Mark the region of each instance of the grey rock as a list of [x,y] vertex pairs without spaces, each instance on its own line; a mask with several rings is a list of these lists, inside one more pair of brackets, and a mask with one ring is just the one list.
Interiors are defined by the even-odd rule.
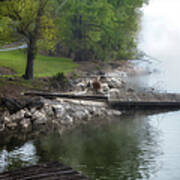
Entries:
[[54,113],[54,114],[56,118],[60,118],[64,116],[66,112],[64,106],[61,104],[56,104],[58,105],[54,105],[52,106]]
[[69,116],[71,115],[67,115],[62,119],[61,120],[61,124],[66,125],[72,125],[73,123],[73,117]]
[[48,120],[47,116],[43,113],[39,111],[36,111],[32,116],[33,124],[39,125],[46,124]]
[[11,121],[15,121],[15,122],[20,120],[23,119],[26,112],[26,111],[22,109],[23,110],[21,110],[14,114],[10,116],[11,120]]
[[31,112],[27,109],[25,109],[24,119],[25,118],[31,118],[32,116]]
[[75,89],[77,90],[75,91],[84,91],[86,89],[87,85],[87,83],[85,82],[81,82],[77,84]]
[[33,114],[37,111],[35,107],[34,107],[30,109],[30,113]]
[[31,119],[29,118],[25,118],[27,119],[23,119],[20,123],[21,126],[25,129],[27,129],[31,127]]
[[130,92],[134,92],[135,90],[131,88],[130,88],[126,91]]
[[43,97],[38,97],[31,99],[27,101],[25,107],[27,107],[29,109],[35,108],[36,109],[40,109],[44,106],[45,100]]
[[76,121],[79,120],[77,121],[83,120],[84,121],[88,121],[90,118],[90,114],[88,110],[87,109],[83,109],[83,106],[81,110],[82,111],[77,111],[72,115],[75,117]]
[[45,113],[46,113],[48,117],[54,117],[55,114],[53,113],[55,113],[53,109],[53,107],[48,104],[45,104],[43,108]]
[[120,96],[120,91],[116,88],[113,88],[112,90],[111,88],[108,95],[110,101],[111,100],[118,99]]
[[112,78],[114,77],[107,79],[107,84],[108,84],[110,88],[118,88],[122,86],[122,80],[119,78]]
[[121,111],[115,110],[108,110],[107,112],[109,116],[120,116],[122,114]]
[[11,122],[11,121],[10,117],[5,116],[3,119],[4,119],[4,123],[7,124]]
[[108,84],[106,83],[102,83],[101,86],[103,92],[108,92],[110,89]]
[[17,126],[18,128],[18,124],[14,122],[11,122],[7,124],[6,123],[6,127],[11,128],[9,129],[15,130],[16,128]]

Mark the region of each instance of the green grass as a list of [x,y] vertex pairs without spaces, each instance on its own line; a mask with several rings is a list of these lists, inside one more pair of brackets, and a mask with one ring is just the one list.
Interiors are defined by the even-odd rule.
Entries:
[[[52,57],[40,55],[37,55],[35,61],[34,69],[34,73],[35,77],[47,77],[52,76],[58,73],[58,72],[62,72],[66,74],[66,73],[71,72],[77,67],[77,63],[76,65],[71,59],[65,58]],[[16,51],[0,52],[0,66],[7,67],[13,69],[17,74],[19,76],[23,75],[25,71],[26,59],[26,55],[24,51],[22,50],[14,50]]]

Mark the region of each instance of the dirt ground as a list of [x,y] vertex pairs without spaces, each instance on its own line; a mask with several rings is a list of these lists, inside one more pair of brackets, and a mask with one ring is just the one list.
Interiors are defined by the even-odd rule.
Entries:
[[105,62],[99,61],[85,62],[81,62],[77,65],[79,65],[75,72],[76,72],[80,75],[85,75],[95,73],[99,71],[106,72],[111,72],[116,69],[118,68],[121,72],[122,71],[129,73],[135,73],[135,69],[134,64],[129,61],[121,60],[119,61],[111,61]]
[[0,75],[13,75],[17,73],[11,69],[7,67],[0,67]]

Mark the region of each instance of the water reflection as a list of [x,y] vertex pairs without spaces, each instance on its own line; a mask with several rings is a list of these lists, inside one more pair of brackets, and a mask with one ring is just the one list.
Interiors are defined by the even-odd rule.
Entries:
[[38,162],[38,158],[36,155],[36,149],[32,142],[28,142],[19,148],[11,145],[11,147],[13,147],[13,150],[9,152],[7,147],[0,147],[0,172],[2,172],[8,169],[9,170],[15,168],[36,164]]
[[157,164],[156,159],[161,153],[161,149],[159,149],[159,132],[148,123],[148,118],[143,115],[137,115],[136,117],[132,116],[126,116],[124,122],[122,119],[109,124],[104,124],[101,128],[93,125],[84,126],[70,133],[64,134],[61,138],[57,135],[51,135],[47,137],[43,137],[37,141],[35,143],[38,155],[40,158],[40,162],[53,161],[58,160],[66,163],[81,171],[93,179],[109,179],[113,180],[122,179],[143,179],[147,178],[159,170],[159,164]]
[[0,150],[0,171],[18,167],[26,166],[42,162],[59,161],[69,165],[80,171],[88,176],[93,180],[102,180],[106,179],[111,180],[136,180],[140,179],[161,180],[179,180],[180,176],[180,156],[179,152],[180,148],[180,143],[179,139],[180,135],[179,126],[180,128],[180,120],[176,117],[180,117],[180,112],[172,113],[167,113],[156,115],[150,115],[139,113],[125,115],[119,119],[114,120],[108,123],[106,122],[100,126],[98,123],[84,125],[77,129],[67,132],[60,137],[58,133],[48,134],[45,136],[39,136],[39,138],[32,141],[29,141],[22,145],[17,146],[6,143],[6,146],[2,146]]
[[179,112],[173,113],[162,114],[157,116],[157,115],[152,116],[150,121],[151,125],[156,127],[158,131],[162,132],[161,133],[160,140],[161,140],[160,147],[163,151],[162,155],[156,158],[157,162],[162,164],[162,168],[153,176],[152,180],[160,180],[158,179],[167,180],[179,180],[180,178],[180,163],[179,165],[180,159],[180,140],[179,142],[180,133],[179,129],[180,125],[180,120],[179,122],[180,116],[180,110]]

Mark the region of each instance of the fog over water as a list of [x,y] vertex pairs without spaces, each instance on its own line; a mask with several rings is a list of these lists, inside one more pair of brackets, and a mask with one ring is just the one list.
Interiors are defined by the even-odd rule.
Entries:
[[149,5],[143,8],[144,15],[142,19],[142,29],[140,34],[139,43],[139,48],[147,54],[157,59],[162,63],[156,63],[156,67],[160,68],[162,73],[157,76],[151,76],[149,80],[152,84],[159,80],[161,83],[161,88],[168,91],[172,92],[176,91],[180,92],[180,85],[179,81],[180,73],[179,66],[180,68],[180,45],[179,47],[180,39],[180,24],[179,20],[180,14],[180,0],[150,0]]
[[[148,85],[154,85],[161,90],[171,92],[175,92],[180,93],[180,51],[180,20],[179,22],[180,14],[180,0],[150,0],[149,5],[143,8],[144,15],[142,18],[142,26],[141,32],[139,38],[139,48],[151,57],[155,58],[154,64],[154,68],[158,69],[157,73],[152,73],[149,77],[144,79],[146,80]],[[157,162],[161,168],[149,179],[156,180],[176,180],[180,179],[180,164],[179,166],[180,159],[180,145],[179,141],[180,133],[180,112],[174,112],[165,114],[157,115],[150,117],[152,126],[156,128],[160,135],[161,142],[159,144],[161,149],[162,155],[156,158]]]

